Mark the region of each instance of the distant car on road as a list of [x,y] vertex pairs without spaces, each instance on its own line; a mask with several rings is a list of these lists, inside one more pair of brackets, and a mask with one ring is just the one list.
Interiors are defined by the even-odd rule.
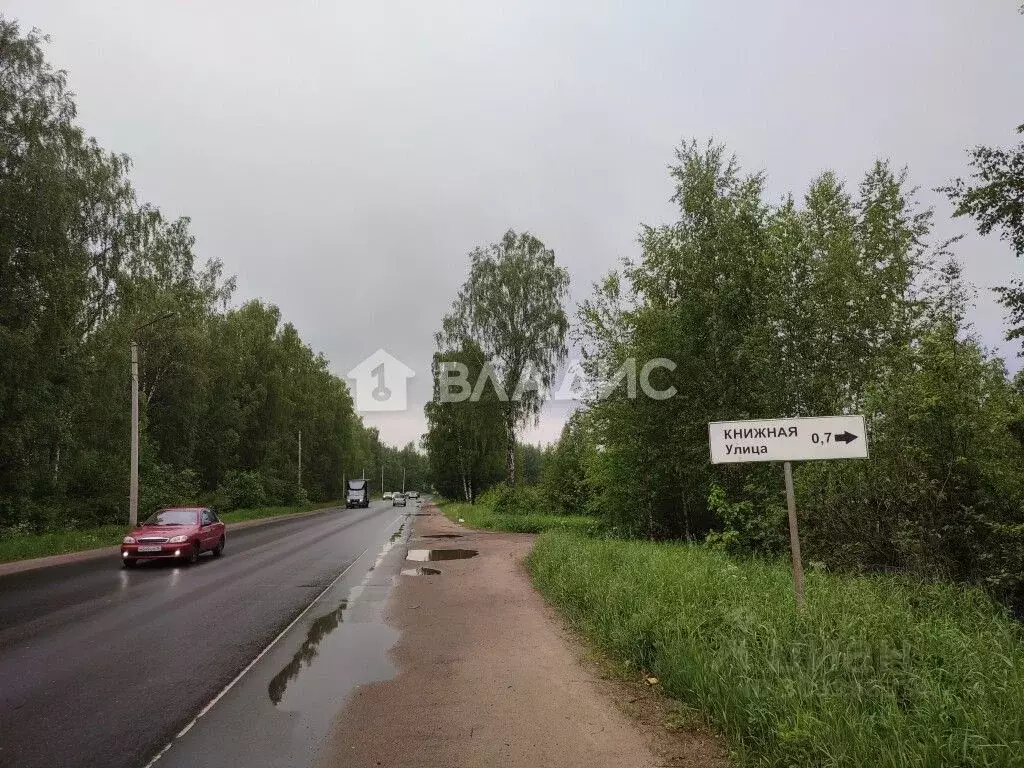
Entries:
[[369,491],[369,485],[366,479],[347,480],[346,508],[359,507],[368,508],[370,504]]
[[393,499],[394,493],[392,492],[385,492],[383,495],[383,500],[389,500]]
[[122,567],[130,568],[138,562],[157,560],[184,560],[195,564],[202,552],[211,551],[217,558],[223,553],[225,545],[225,526],[212,509],[201,507],[184,507],[159,510],[125,536],[121,545]]
[[401,493],[395,493],[392,500],[393,502],[393,506],[406,506],[406,497]]
[[419,492],[414,490],[408,492],[408,494],[407,494],[409,498],[418,499],[419,497]]

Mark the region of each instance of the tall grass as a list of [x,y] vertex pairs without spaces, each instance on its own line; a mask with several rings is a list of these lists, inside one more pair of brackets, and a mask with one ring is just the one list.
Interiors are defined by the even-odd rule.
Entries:
[[528,562],[537,588],[601,648],[658,676],[666,692],[700,710],[726,737],[741,763],[770,766],[1024,766],[1024,633],[980,592],[952,585],[919,583],[892,577],[850,577],[814,572],[807,574],[807,610],[801,615],[795,610],[790,572],[783,564],[735,560],[700,547],[590,539],[563,532],[548,532],[539,538]]
[[549,530],[572,530],[582,534],[592,534],[597,532],[601,522],[595,518],[582,516],[538,514],[500,514],[484,503],[473,504],[454,502],[443,502],[439,505],[448,518],[456,523],[461,518],[466,526],[487,530],[521,533],[539,533]]
[[0,563],[111,546],[119,544],[125,534],[126,525],[105,525],[79,529],[74,529],[36,534],[13,531],[0,531]]

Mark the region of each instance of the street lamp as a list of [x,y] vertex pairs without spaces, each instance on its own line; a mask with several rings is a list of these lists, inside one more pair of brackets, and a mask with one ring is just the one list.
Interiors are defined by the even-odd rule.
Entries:
[[138,346],[136,339],[138,332],[147,327],[175,316],[176,312],[170,311],[136,327],[133,332],[130,344],[131,352],[131,371],[132,381],[131,404],[131,453],[129,511],[129,526],[136,527],[138,520],[138,501],[139,479],[138,475],[139,455],[139,369]]

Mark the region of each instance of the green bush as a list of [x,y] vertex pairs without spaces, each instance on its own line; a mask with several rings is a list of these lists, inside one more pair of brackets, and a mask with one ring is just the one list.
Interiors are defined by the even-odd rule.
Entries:
[[139,520],[145,519],[156,509],[167,506],[195,503],[199,494],[197,473],[191,469],[178,470],[168,464],[154,463],[140,467],[139,512]]
[[733,555],[754,555],[771,556],[783,551],[786,545],[786,510],[779,505],[766,504],[758,505],[753,500],[729,501],[723,488],[717,484],[713,484],[708,499],[708,507],[721,523],[721,529],[708,534],[706,541],[709,546]]
[[68,520],[62,513],[61,508],[51,500],[34,500],[27,497],[23,497],[16,502],[12,499],[8,500],[5,506],[9,506],[11,511],[0,516],[0,520],[12,521],[0,527],[0,531],[4,531],[14,534],[39,534],[50,529],[62,529],[74,524],[72,520]]
[[309,502],[309,497],[305,489],[297,484],[295,477],[284,478],[274,474],[268,474],[264,472],[261,476],[265,491],[266,503],[280,505],[301,505]]
[[477,503],[488,508],[496,514],[507,515],[549,514],[553,512],[552,505],[541,490],[537,486],[523,485],[511,487],[504,483],[500,483],[493,486],[480,496]]
[[822,572],[807,573],[805,612],[795,610],[791,574],[785,564],[755,560],[737,561],[705,547],[585,538],[565,532],[547,532],[539,538],[528,562],[535,583],[544,595],[604,651],[659,678],[666,692],[702,712],[726,737],[741,762],[749,765],[855,767],[1018,766],[1024,745],[1024,631],[979,589],[884,576],[851,577]]
[[264,507],[267,503],[267,496],[262,476],[257,471],[231,471],[226,474],[224,480],[218,488],[215,495],[217,506],[223,510]]

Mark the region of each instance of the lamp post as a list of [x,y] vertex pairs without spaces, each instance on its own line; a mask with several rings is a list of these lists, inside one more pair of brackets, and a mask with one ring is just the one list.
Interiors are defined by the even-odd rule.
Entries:
[[132,381],[131,404],[131,442],[129,508],[129,525],[133,527],[138,524],[138,501],[139,479],[138,475],[139,451],[139,366],[138,344],[136,338],[140,330],[156,323],[173,317],[176,312],[169,312],[136,327],[133,332],[132,339],[130,343],[131,353],[131,373]]

